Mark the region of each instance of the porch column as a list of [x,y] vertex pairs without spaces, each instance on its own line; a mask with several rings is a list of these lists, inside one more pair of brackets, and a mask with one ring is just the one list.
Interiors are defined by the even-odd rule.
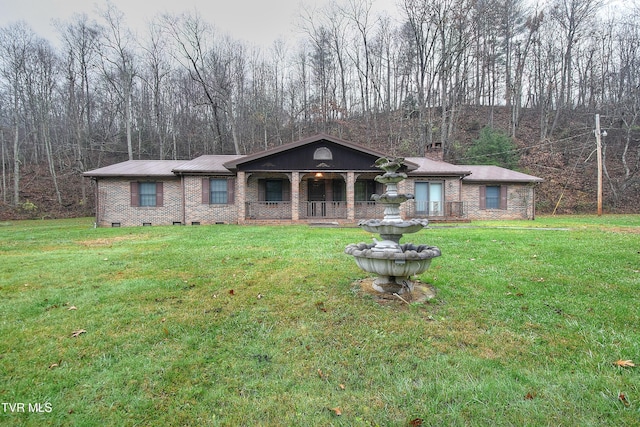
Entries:
[[355,221],[355,173],[351,171],[347,172],[346,187],[347,216],[347,220],[351,221]]
[[246,217],[246,179],[245,172],[241,171],[237,171],[236,184],[237,185],[236,192],[235,201],[237,208],[237,220],[238,224],[244,224]]
[[291,176],[291,211],[292,209],[291,215],[292,221],[298,221],[299,219],[300,182],[300,176],[298,171],[292,171]]

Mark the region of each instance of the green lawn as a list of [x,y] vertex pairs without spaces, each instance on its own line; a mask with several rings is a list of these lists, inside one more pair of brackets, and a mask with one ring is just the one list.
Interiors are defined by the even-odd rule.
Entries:
[[479,222],[456,225],[438,224],[402,240],[438,246],[443,253],[419,279],[436,287],[438,296],[425,303],[383,302],[361,291],[355,281],[367,276],[344,251],[346,244],[372,240],[372,235],[357,228],[265,227],[223,225],[93,229],[91,219],[0,223],[0,389],[2,405],[0,424],[16,425],[271,426],[407,426],[411,425],[454,426],[627,426],[640,424],[640,368],[615,366],[619,359],[640,364],[640,216],[541,217],[535,221]]

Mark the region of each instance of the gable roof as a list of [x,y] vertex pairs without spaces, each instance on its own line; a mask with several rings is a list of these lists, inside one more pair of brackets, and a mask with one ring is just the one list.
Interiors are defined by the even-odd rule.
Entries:
[[[383,153],[322,133],[303,139],[250,155],[204,155],[192,160],[131,160],[115,164],[83,173],[87,177],[171,177],[183,174],[215,174],[234,175],[239,165],[263,159],[321,141],[327,142],[377,158],[387,156]],[[408,176],[457,176],[462,178],[464,182],[497,182],[530,183],[543,182],[541,178],[496,166],[470,165],[454,165],[446,162],[423,157],[406,157],[405,161]]]
[[497,166],[472,165],[459,166],[472,172],[463,178],[463,182],[502,182],[525,183],[543,182],[544,180],[541,178],[515,171]]
[[[387,157],[387,155],[378,151],[370,149],[370,148],[341,139],[324,133],[321,133],[293,142],[285,144],[260,152],[245,156],[227,162],[223,165],[230,170],[236,170],[239,165],[247,163],[288,151],[319,141],[325,141],[356,151],[373,156],[376,158]],[[415,169],[418,166],[410,162],[405,162],[409,170]]]
[[225,163],[234,161],[246,157],[241,155],[204,155],[184,163],[173,169],[174,173],[181,174],[217,173],[226,174],[232,174],[232,172],[224,166]]
[[87,177],[118,177],[122,176],[135,177],[158,177],[175,176],[173,169],[178,167],[186,162],[185,160],[130,160],[118,163],[86,172],[83,175]]

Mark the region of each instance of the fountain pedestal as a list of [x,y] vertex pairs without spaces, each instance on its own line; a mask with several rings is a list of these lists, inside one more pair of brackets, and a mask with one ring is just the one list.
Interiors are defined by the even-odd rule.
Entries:
[[398,194],[397,184],[407,178],[406,174],[397,171],[403,164],[403,159],[395,159],[381,158],[375,164],[386,172],[374,179],[386,186],[385,191],[382,195],[373,194],[372,200],[385,205],[384,216],[382,220],[373,219],[361,221],[358,225],[367,231],[379,234],[382,240],[374,240],[373,244],[360,243],[348,245],[345,249],[345,253],[352,255],[360,268],[377,276],[373,283],[373,289],[380,293],[401,294],[413,291],[413,282],[410,277],[425,272],[429,268],[432,258],[440,256],[440,250],[436,247],[424,245],[400,244],[400,240],[404,234],[414,233],[427,226],[428,221],[424,219],[401,220],[400,211],[400,205],[414,196],[410,194]]

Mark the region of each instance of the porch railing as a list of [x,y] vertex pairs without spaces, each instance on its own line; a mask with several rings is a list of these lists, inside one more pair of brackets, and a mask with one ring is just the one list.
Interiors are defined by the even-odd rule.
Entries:
[[246,202],[246,218],[251,219],[292,219],[291,210],[291,202],[284,202],[280,201],[276,202],[259,201],[254,201],[250,202]]
[[[404,217],[409,218],[424,218],[465,219],[467,215],[464,202],[418,202],[409,199],[404,206]],[[317,201],[315,202],[300,202],[299,217],[303,219],[321,218],[328,219],[347,219],[347,203],[343,201]],[[252,201],[246,203],[246,219],[292,219],[292,202],[265,202]],[[356,201],[355,206],[355,219],[383,218],[384,214],[384,205],[370,201]]]
[[305,202],[301,203],[300,212],[300,218],[318,218],[339,219],[343,219],[347,218],[347,206],[345,201],[312,201],[310,202]]

